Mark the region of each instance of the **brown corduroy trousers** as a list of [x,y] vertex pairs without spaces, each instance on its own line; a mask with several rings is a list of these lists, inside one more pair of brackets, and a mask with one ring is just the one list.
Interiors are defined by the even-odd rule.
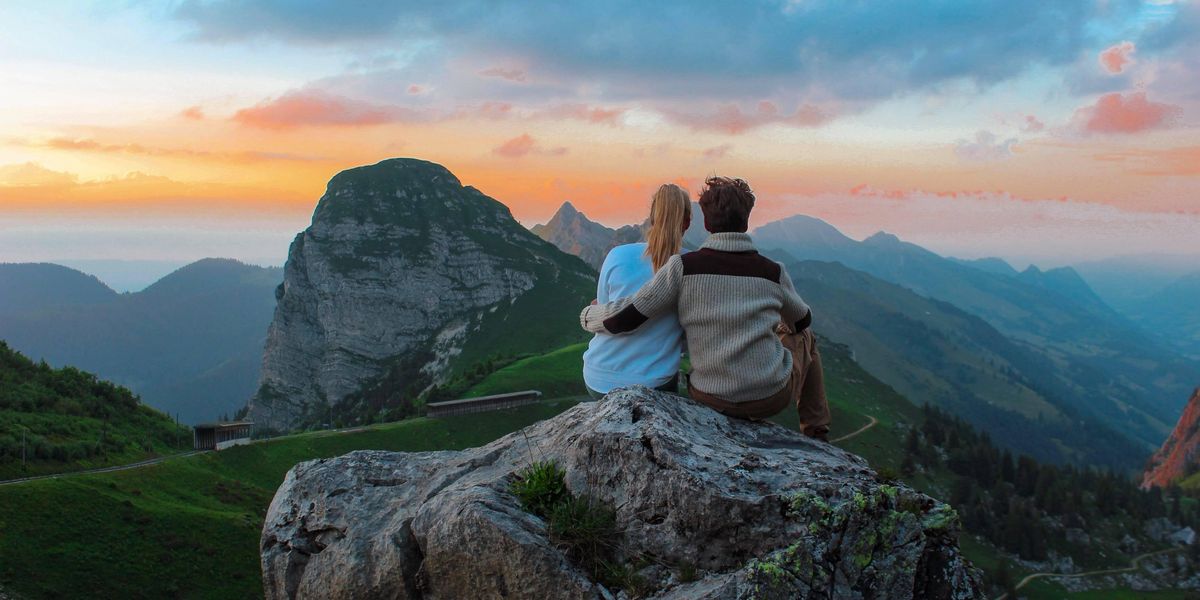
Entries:
[[782,343],[792,353],[792,371],[786,386],[778,392],[767,398],[744,402],[733,402],[704,392],[689,385],[690,397],[728,416],[753,420],[764,419],[779,413],[793,403],[798,410],[801,430],[807,436],[825,438],[832,420],[824,388],[822,367],[815,337],[809,328],[795,334],[782,325],[776,330]]

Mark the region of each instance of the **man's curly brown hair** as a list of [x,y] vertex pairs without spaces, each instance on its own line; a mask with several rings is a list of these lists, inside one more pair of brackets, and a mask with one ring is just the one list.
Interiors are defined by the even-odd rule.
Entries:
[[710,233],[731,232],[746,232],[748,228],[748,219],[755,202],[755,195],[746,181],[742,179],[716,176],[705,179],[705,187],[700,194],[699,203],[705,218],[705,227]]

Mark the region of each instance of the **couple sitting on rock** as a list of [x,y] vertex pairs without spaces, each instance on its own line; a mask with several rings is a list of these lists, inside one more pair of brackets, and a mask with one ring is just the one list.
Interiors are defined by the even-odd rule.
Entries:
[[686,346],[693,367],[687,384],[690,397],[728,416],[763,420],[795,404],[804,435],[826,440],[831,419],[824,391],[820,359],[810,327],[811,309],[803,302],[782,265],[759,254],[746,230],[755,197],[745,180],[722,177],[707,178],[699,202],[710,235],[699,250],[680,255],[683,235],[692,220],[689,193],[673,183],[661,186],[653,197],[647,242],[617,246],[609,252],[600,271],[596,302],[581,312],[581,326],[596,334],[584,356],[584,378],[590,394],[597,399],[616,387],[639,384],[673,393],[677,391],[680,357]]

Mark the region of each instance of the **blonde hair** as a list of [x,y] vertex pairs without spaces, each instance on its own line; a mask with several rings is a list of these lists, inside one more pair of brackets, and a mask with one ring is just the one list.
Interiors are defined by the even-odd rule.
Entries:
[[672,256],[679,253],[682,245],[684,223],[690,218],[691,204],[689,193],[677,185],[668,183],[661,186],[653,195],[650,219],[650,226],[646,236],[647,240],[647,248],[645,254],[650,258],[654,272],[658,271]]

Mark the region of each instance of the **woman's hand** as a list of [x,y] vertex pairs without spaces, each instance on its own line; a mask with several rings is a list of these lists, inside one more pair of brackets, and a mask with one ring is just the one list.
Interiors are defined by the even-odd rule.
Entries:
[[593,305],[598,305],[598,299],[593,299],[590,304]]

